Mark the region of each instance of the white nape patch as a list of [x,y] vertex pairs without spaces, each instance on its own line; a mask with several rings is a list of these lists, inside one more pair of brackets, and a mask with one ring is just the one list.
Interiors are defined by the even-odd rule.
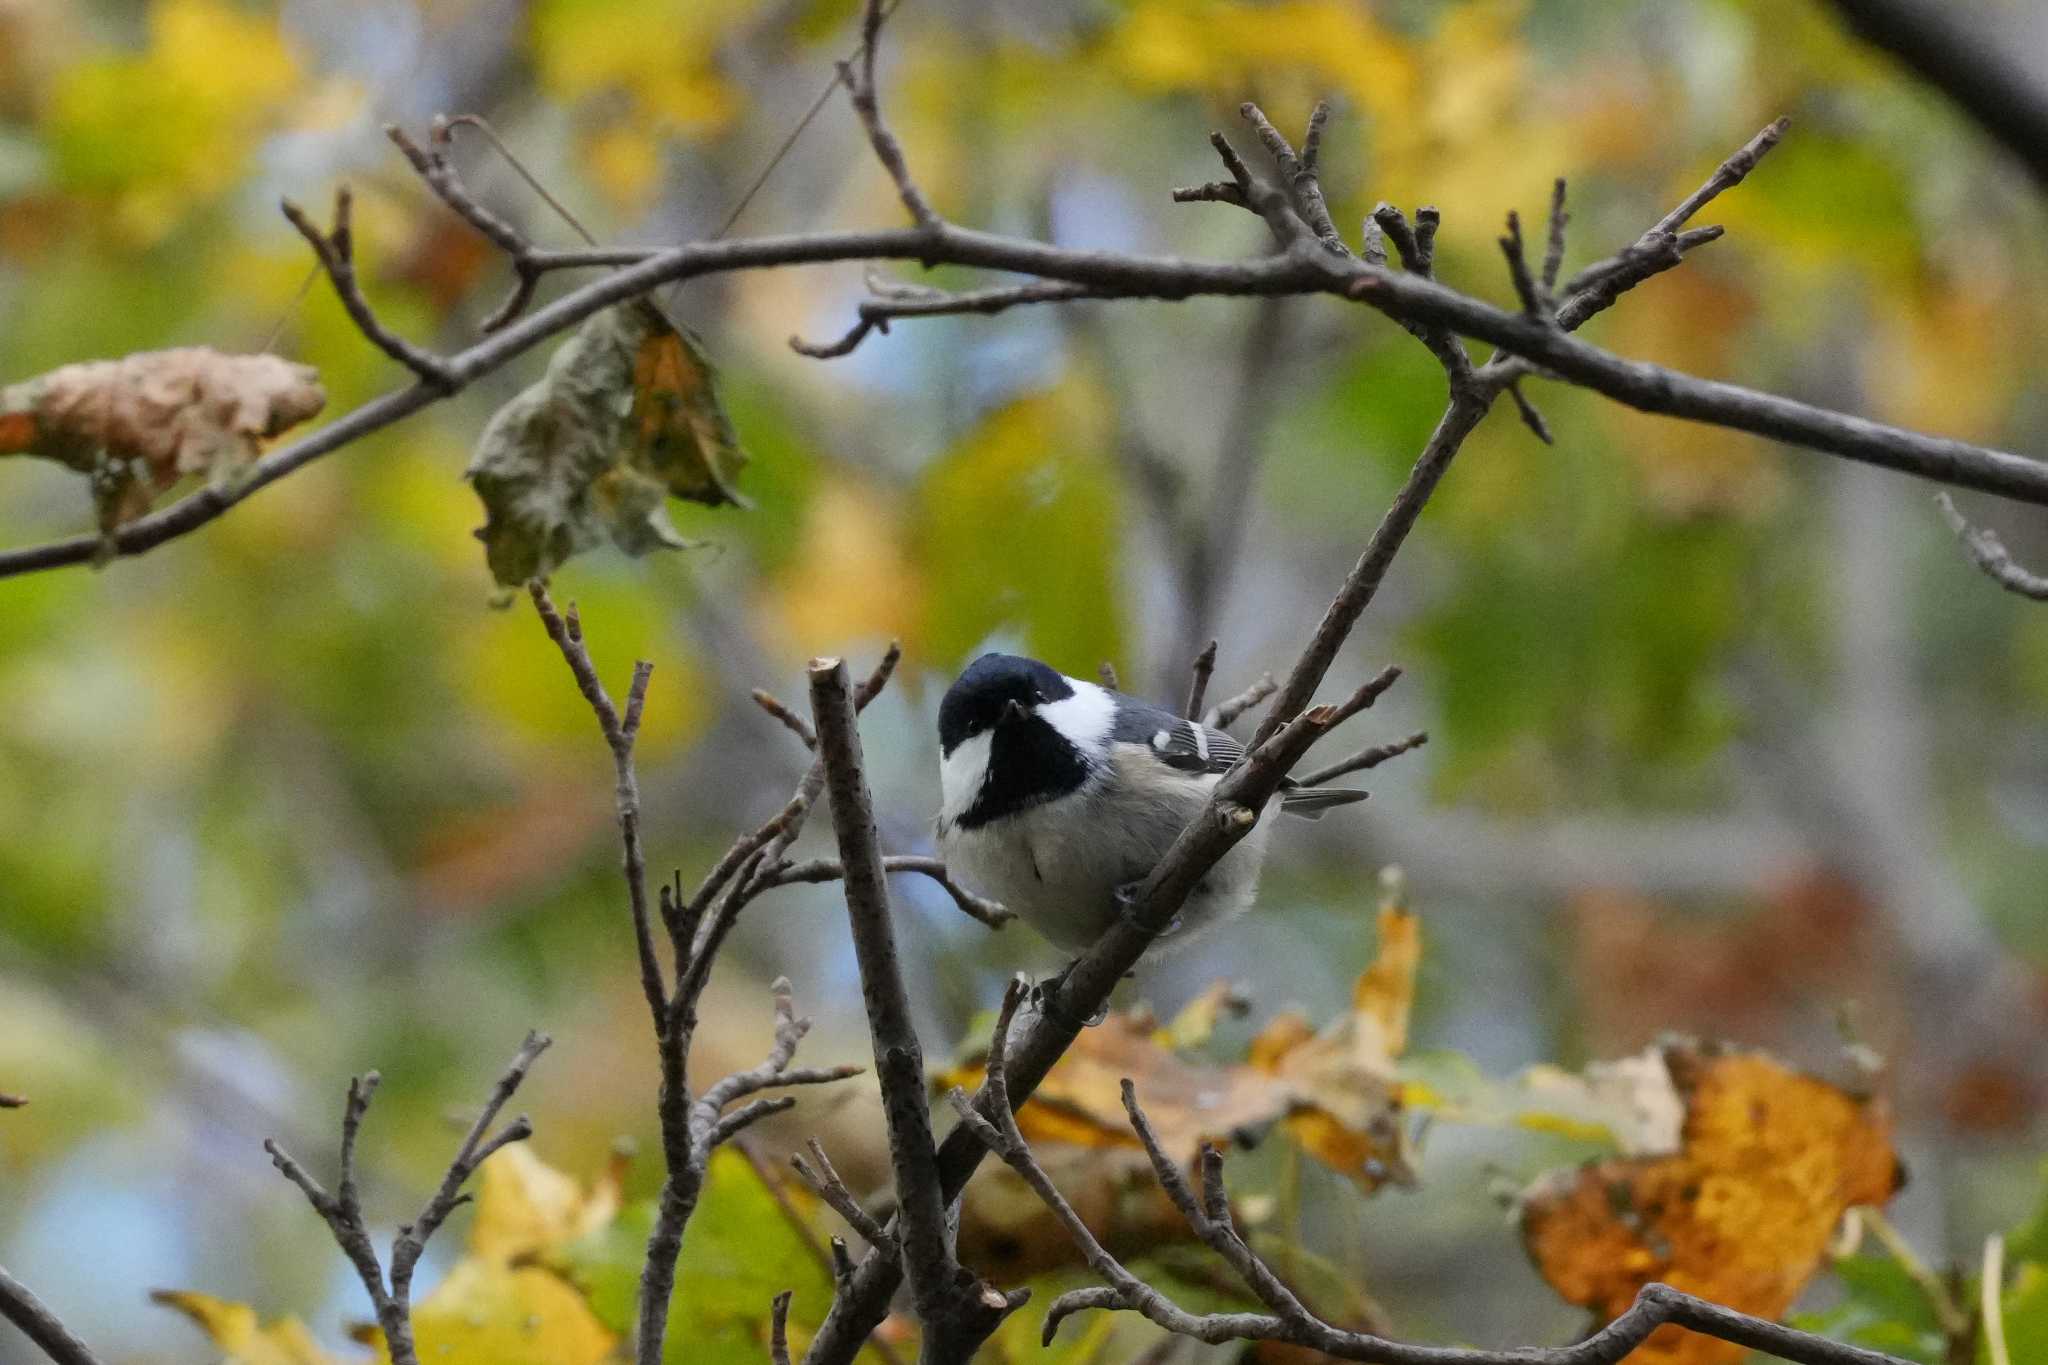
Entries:
[[987,779],[992,740],[991,732],[983,732],[964,739],[941,761],[942,822],[951,825],[971,807]]
[[1092,765],[1106,756],[1108,739],[1114,727],[1116,704],[1111,693],[1097,684],[1078,679],[1066,678],[1074,695],[1036,707],[1036,714],[1076,746]]

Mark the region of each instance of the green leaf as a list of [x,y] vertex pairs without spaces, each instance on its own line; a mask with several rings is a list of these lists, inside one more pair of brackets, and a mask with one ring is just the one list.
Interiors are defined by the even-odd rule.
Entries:
[[[2002,1312],[2009,1358],[2014,1363],[2048,1361],[2048,1266],[2032,1261],[2022,1266],[2002,1298]],[[1980,1353],[1980,1359],[1988,1359],[1987,1355]]]
[[[754,1365],[766,1358],[771,1301],[779,1292],[792,1290],[791,1325],[799,1336],[816,1329],[830,1306],[833,1290],[829,1272],[743,1155],[729,1148],[714,1153],[704,1190],[686,1230],[670,1312],[664,1358],[671,1365]],[[582,1290],[598,1319],[624,1334],[633,1320],[640,1272],[653,1219],[652,1200],[629,1205],[610,1225],[563,1250],[554,1267]]]
[[1018,632],[1024,650],[1078,676],[1092,676],[1102,660],[1117,660],[1123,637],[1116,555],[1118,511],[1115,480],[1099,453],[1099,427],[1071,389],[1018,399],[992,412],[926,474],[919,504],[919,538],[930,573],[926,643],[935,664],[954,665],[998,631]]
[[2044,1164],[2041,1171],[2041,1181],[2037,1204],[2031,1215],[2008,1234],[2006,1240],[2006,1254],[2008,1262],[2015,1265],[2031,1262],[2048,1266],[2048,1164]]
[[746,460],[718,400],[712,368],[693,339],[673,328],[645,301],[634,301],[593,316],[554,355],[544,376],[501,407],[483,430],[467,473],[488,514],[479,532],[495,580],[509,588],[549,574],[573,555],[606,539],[631,556],[690,545],[669,520],[666,504],[670,495],[714,505],[741,503],[729,482]]

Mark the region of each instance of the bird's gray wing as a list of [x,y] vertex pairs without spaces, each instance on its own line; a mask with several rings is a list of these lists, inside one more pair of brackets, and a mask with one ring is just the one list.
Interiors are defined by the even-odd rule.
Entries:
[[1231,768],[1245,752],[1242,743],[1226,733],[1180,717],[1162,707],[1125,699],[1120,706],[1113,738],[1119,741],[1144,745],[1169,766],[1189,772],[1221,774]]

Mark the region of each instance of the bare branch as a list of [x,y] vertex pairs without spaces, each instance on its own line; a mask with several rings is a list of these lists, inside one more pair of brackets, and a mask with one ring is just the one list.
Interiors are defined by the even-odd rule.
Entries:
[[1218,649],[1218,640],[1212,637],[1197,655],[1192,666],[1189,692],[1182,711],[1183,716],[1191,720],[1201,719],[1203,705],[1214,671]]
[[960,293],[932,291],[912,297],[882,297],[861,302],[856,323],[836,341],[818,344],[806,342],[794,335],[788,339],[792,349],[810,358],[826,359],[849,355],[871,332],[887,333],[889,321],[900,318],[971,314],[992,315],[1018,305],[1114,297],[1113,293],[1074,283],[1055,281],[1036,281],[1027,284]]
[[[925,876],[946,891],[961,911],[992,929],[999,929],[1014,920],[1015,915],[1001,904],[972,892],[952,879],[940,858],[911,855],[888,855],[883,860],[885,870],[891,874],[914,873]],[[761,883],[764,887],[803,883],[820,883],[840,880],[845,873],[837,860],[817,859],[799,863],[785,862],[762,874]]]
[[1985,574],[2007,591],[2039,601],[2048,601],[2048,577],[2033,573],[2017,562],[1995,532],[1987,528],[1974,528],[1964,517],[1947,493],[1938,493],[1936,501],[1945,519],[1964,546],[1974,564]]
[[508,1143],[526,1139],[532,1128],[523,1115],[494,1133],[491,1129],[499,1112],[518,1088],[535,1059],[551,1044],[547,1037],[531,1031],[502,1075],[444,1173],[441,1183],[414,1221],[402,1226],[393,1240],[387,1274],[372,1244],[356,1187],[354,1146],[379,1079],[373,1071],[350,1081],[344,1108],[337,1186],[331,1194],[273,1139],[263,1143],[275,1167],[305,1195],[355,1269],[370,1298],[393,1365],[419,1365],[412,1336],[410,1291],[413,1274],[425,1245],[450,1212],[469,1197],[460,1190],[481,1163]]
[[1553,296],[1564,255],[1566,230],[1570,216],[1565,207],[1567,183],[1563,177],[1558,177],[1554,183],[1548,222],[1548,237],[1540,280],[1541,288],[1545,296]]
[[1308,645],[1255,733],[1252,748],[1265,743],[1306,707],[1359,616],[1374,597],[1389,567],[1466,437],[1485,414],[1486,402],[1454,390],[1452,399],[1402,487],[1377,526],[1360,557],[1331,602]]
[[479,117],[466,115],[456,119],[436,118],[431,134],[432,149],[422,148],[397,124],[387,124],[384,130],[388,139],[396,146],[435,194],[453,211],[506,254],[515,273],[514,285],[506,298],[480,325],[486,335],[507,325],[528,307],[545,272],[536,262],[532,243],[507,221],[482,206],[469,191],[443,149],[449,144],[451,127],[462,124],[478,128],[500,151],[505,151],[492,128]]
[[1348,757],[1298,777],[1296,782],[1305,787],[1319,786],[1348,774],[1373,768],[1393,758],[1427,744],[1427,733],[1418,731],[1402,740],[1366,748]]
[[[1393,244],[1405,270],[1420,277],[1430,278],[1433,267],[1433,242],[1440,217],[1434,209],[1418,210],[1417,225],[1427,222],[1427,237],[1411,226],[1398,207],[1382,200],[1374,209],[1367,230],[1380,232]],[[1448,328],[1405,318],[1399,320],[1402,326],[1426,345],[1444,368],[1454,387],[1470,382],[1472,370],[1470,357],[1461,339]],[[1385,262],[1382,250],[1378,264]]]
[[770,1347],[771,1360],[776,1365],[792,1365],[787,1338],[788,1314],[793,1295],[792,1291],[785,1290],[778,1294],[772,1301]]
[[1506,217],[1507,233],[1498,240],[1508,265],[1511,280],[1522,303],[1524,313],[1530,318],[1547,322],[1554,317],[1555,305],[1532,275],[1525,256],[1523,236],[1518,213],[1510,209]]
[[1278,690],[1278,686],[1271,673],[1265,673],[1242,691],[1218,703],[1202,718],[1204,724],[1216,729],[1226,729],[1249,711],[1256,707]]
[[819,1140],[812,1138],[806,1141],[815,1165],[806,1162],[801,1154],[791,1154],[790,1164],[801,1178],[871,1246],[894,1245],[894,1235],[864,1208],[837,1172]]
[[98,1359],[30,1289],[0,1267],[0,1318],[14,1325],[56,1365],[101,1365]]
[[[1636,408],[1724,426],[1958,486],[2048,506],[2048,464],[2004,451],[1924,435],[1767,394],[1622,359],[1435,284],[1419,272],[1405,278],[1327,254],[1276,254],[1227,264],[1063,248],[945,225],[941,229],[822,233],[688,244],[681,247],[534,253],[541,270],[615,266],[614,272],[561,298],[445,361],[450,382],[458,389],[604,308],[663,284],[720,272],[827,261],[909,259],[1023,273],[1046,280],[1063,280],[1119,297],[1181,299],[1199,296],[1330,292],[1367,302],[1401,322],[1438,325],[1516,353],[1507,363],[1534,366]],[[447,396],[442,388],[420,385],[384,395],[260,459],[232,486],[211,486],[122,527],[110,540],[116,556],[136,556],[205,525],[266,486]],[[0,577],[99,561],[108,547],[101,535],[86,534],[0,554]],[[1560,328],[1568,332],[1605,303],[1570,299],[1560,311]],[[1713,236],[1704,229],[1674,237],[1680,252]],[[1706,200],[1695,194],[1688,215]],[[1622,281],[1603,285],[1618,295]]]
[[[580,622],[573,602],[566,617],[557,611],[544,585],[537,580],[529,585],[529,595],[548,635],[556,645],[597,720],[614,762],[616,815],[622,843],[622,872],[626,885],[642,988],[657,1030],[661,1028],[667,1012],[667,992],[649,918],[644,848],[640,836],[640,803],[634,748],[653,665],[645,661],[636,663],[625,716],[621,717],[598,675],[583,639]],[[673,903],[665,898],[662,905],[666,911]]]
[[1320,183],[1317,166],[1323,129],[1329,115],[1328,103],[1319,101],[1310,117],[1305,155],[1298,156],[1285,138],[1254,103],[1248,101],[1240,106],[1240,113],[1252,125],[1288,184],[1298,210],[1317,239],[1330,253],[1346,257],[1350,255],[1334,225]]
[[354,269],[351,219],[352,193],[345,184],[336,188],[331,229],[324,234],[295,202],[285,198],[280,205],[285,216],[308,242],[329,278],[343,306],[364,337],[414,373],[422,383],[445,396],[454,392],[458,385],[452,363],[407,341],[382,325],[362,293]]
[[753,701],[764,711],[792,732],[807,749],[816,749],[816,735],[808,721],[788,708],[780,699],[763,689],[755,688],[750,694]]
[[1511,382],[1505,386],[1524,425],[1541,441],[1547,445],[1555,444],[1554,438],[1546,420],[1540,411],[1524,393],[1518,382]]
[[952,1199],[943,1189],[926,1105],[922,1054],[896,954],[885,875],[865,773],[851,684],[843,661],[819,658],[810,665],[812,710],[843,873],[843,881],[882,1097],[899,1211],[898,1242],[931,1359],[966,1359],[1018,1303],[966,1271],[955,1258],[946,1217]]
[[854,108],[866,131],[872,149],[895,184],[899,196],[920,230],[936,234],[944,225],[911,176],[900,145],[881,115],[875,81],[875,70],[880,29],[885,16],[884,0],[866,0],[863,16],[861,49],[856,61],[837,63],[840,79],[848,88]]
[[1254,175],[1224,133],[1211,132],[1210,142],[1232,177],[1237,189],[1237,198],[1266,222],[1277,244],[1283,248],[1310,235],[1310,231],[1285,194]]
[[1651,230],[1675,234],[1693,219],[1697,212],[1720,194],[1740,183],[1782,138],[1790,123],[1789,117],[1781,117],[1774,120],[1742,147],[1722,162],[1702,185],[1661,219]]

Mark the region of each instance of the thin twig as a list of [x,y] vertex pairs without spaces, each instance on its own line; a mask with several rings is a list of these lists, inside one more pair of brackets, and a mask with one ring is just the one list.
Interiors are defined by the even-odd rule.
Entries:
[[1371,769],[1393,758],[1427,744],[1427,733],[1418,731],[1404,739],[1385,744],[1368,747],[1346,758],[1299,776],[1296,780],[1300,786],[1311,787],[1318,786],[1352,773]]
[[936,233],[944,224],[911,176],[900,145],[881,115],[876,87],[875,70],[880,29],[888,11],[881,0],[867,0],[863,12],[861,46],[857,60],[837,63],[841,82],[848,88],[854,109],[868,135],[871,148],[891,178],[904,205],[920,230]]
[[1242,691],[1216,704],[1202,719],[1204,724],[1214,729],[1227,729],[1245,714],[1263,702],[1279,689],[1272,673],[1265,673]]
[[[1164,1149],[1126,1078],[1121,1085],[1126,1113],[1165,1192],[1196,1235],[1236,1272],[1269,1312],[1193,1314],[1121,1265],[1094,1237],[1031,1154],[1000,1083],[990,1085],[986,1105],[972,1105],[958,1089],[949,1096],[967,1132],[1017,1171],[1057,1218],[1087,1263],[1107,1284],[1064,1293],[1048,1308],[1042,1337],[1048,1346],[1064,1318],[1089,1309],[1135,1311],[1171,1333],[1205,1342],[1268,1341],[1304,1347],[1334,1357],[1386,1365],[1613,1365],[1636,1350],[1659,1325],[1672,1324],[1809,1365],[1905,1365],[1894,1357],[1818,1337],[1715,1305],[1660,1284],[1645,1285],[1629,1310],[1597,1332],[1568,1347],[1494,1350],[1414,1345],[1366,1332],[1339,1329],[1314,1314],[1257,1255],[1236,1229],[1222,1181],[1222,1151],[1206,1142],[1198,1155],[1201,1188],[1198,1196],[1176,1158]],[[1021,990],[1011,987],[991,1050],[991,1078]]]
[[2007,591],[2039,601],[2048,601],[2048,576],[2034,574],[2017,562],[1997,534],[1989,528],[1974,528],[1956,507],[1952,498],[1945,492],[1936,494],[1936,501],[1950,527],[1964,546],[1972,561],[1982,572]]
[[1541,288],[1546,297],[1553,295],[1564,256],[1566,231],[1570,216],[1565,208],[1567,181],[1560,176],[1554,183],[1548,222],[1548,234],[1540,281]]
[[1524,393],[1519,382],[1511,382],[1505,386],[1523,424],[1544,444],[1551,445],[1555,443],[1553,435],[1543,414]]
[[806,1141],[813,1160],[808,1164],[801,1154],[792,1154],[789,1162],[800,1178],[858,1234],[871,1246],[893,1245],[895,1236],[864,1208],[833,1166],[819,1140],[814,1137]]
[[[883,860],[885,870],[891,874],[919,874],[931,880],[945,891],[963,913],[992,929],[1000,929],[1015,919],[1015,914],[999,903],[970,891],[952,878],[940,858],[914,855],[888,855]],[[785,862],[761,873],[760,884],[765,887],[802,883],[822,883],[841,879],[845,874],[838,860],[817,859],[799,863]]]
[[1350,255],[1335,227],[1320,184],[1317,164],[1324,125],[1329,117],[1328,103],[1319,101],[1310,117],[1304,155],[1298,155],[1255,103],[1246,102],[1240,106],[1240,114],[1252,124],[1287,183],[1302,217],[1319,242],[1333,254],[1345,257]]
[[792,732],[807,749],[816,749],[816,735],[808,721],[790,709],[781,700],[765,690],[757,688],[751,692],[751,698],[760,708]]
[[1212,637],[1197,655],[1191,668],[1191,677],[1188,695],[1181,714],[1191,720],[1199,720],[1202,715],[1202,709],[1214,671],[1219,642]]
[[792,350],[814,359],[830,359],[848,355],[872,333],[888,334],[891,319],[966,314],[992,315],[1019,305],[1115,296],[1085,285],[1056,281],[1038,281],[1026,284],[959,293],[932,291],[912,297],[888,297],[865,300],[858,306],[856,322],[834,342],[812,344],[793,334],[787,341]]
[[1553,318],[1555,311],[1554,303],[1531,274],[1525,255],[1523,237],[1518,213],[1511,209],[1506,216],[1507,232],[1498,241],[1507,262],[1511,279],[1526,315],[1533,319],[1547,321]]
[[384,327],[362,293],[353,262],[352,193],[346,184],[336,188],[331,230],[323,233],[296,203],[288,199],[280,200],[280,209],[313,250],[345,310],[365,337],[415,374],[422,383],[445,396],[453,393],[458,384],[452,362],[417,346]]
[[658,1031],[669,1008],[667,992],[649,918],[645,858],[640,835],[640,806],[634,748],[653,665],[644,661],[636,663],[625,717],[621,717],[598,675],[582,636],[580,622],[573,602],[566,617],[558,612],[543,583],[530,583],[528,592],[546,631],[568,665],[581,693],[592,709],[614,761],[616,817],[621,837],[622,863],[643,993]]

